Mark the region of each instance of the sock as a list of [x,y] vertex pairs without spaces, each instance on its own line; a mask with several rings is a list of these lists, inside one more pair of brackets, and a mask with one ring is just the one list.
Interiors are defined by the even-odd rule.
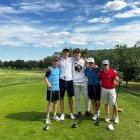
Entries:
[[48,112],[46,117],[49,118],[49,114]]
[[54,112],[54,116],[56,116],[56,112]]

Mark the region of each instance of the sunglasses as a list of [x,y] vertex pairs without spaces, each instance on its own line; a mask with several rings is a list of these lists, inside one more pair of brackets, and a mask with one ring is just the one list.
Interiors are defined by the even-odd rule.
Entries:
[[103,64],[103,66],[107,66],[109,64]]

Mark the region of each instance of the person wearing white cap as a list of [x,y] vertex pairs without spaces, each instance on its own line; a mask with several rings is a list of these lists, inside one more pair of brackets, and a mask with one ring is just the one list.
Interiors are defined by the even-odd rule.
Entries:
[[117,74],[112,68],[111,70],[109,66],[109,62],[108,60],[104,60],[102,61],[103,71],[102,70],[99,74],[99,78],[101,82],[101,97],[103,101],[103,102],[105,105],[106,116],[105,121],[108,122],[110,121],[109,110],[109,105],[110,103],[113,107],[113,110],[115,114],[115,118],[114,122],[117,123],[119,123],[118,110],[117,111],[116,95],[114,80],[115,80],[119,83],[120,83],[120,79],[119,79]]
[[92,119],[95,120],[97,120],[98,116],[99,118],[100,110],[100,94],[101,90],[99,76],[100,68],[97,67],[96,69],[94,63],[94,58],[89,58],[87,59],[88,65],[88,67],[86,67],[85,72],[84,70],[86,76],[88,80],[88,95],[91,101],[92,101],[92,105],[94,113],[94,115]]

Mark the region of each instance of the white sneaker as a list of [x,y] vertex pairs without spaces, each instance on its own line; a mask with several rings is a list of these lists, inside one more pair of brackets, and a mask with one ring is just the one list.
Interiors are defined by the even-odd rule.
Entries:
[[105,119],[106,122],[109,122],[110,121],[110,117],[108,115]]
[[117,116],[115,116],[114,123],[118,124],[119,122],[119,117]]
[[45,119],[45,124],[50,124],[50,119],[48,118]]
[[97,120],[98,116],[98,114],[94,114],[93,118],[91,119],[96,120]]
[[54,115],[53,118],[55,121],[60,121],[60,118],[56,115]]
[[61,113],[60,120],[64,120],[65,118],[65,114],[63,113],[62,115]]
[[75,116],[71,113],[70,112],[70,117],[73,121],[75,118]]

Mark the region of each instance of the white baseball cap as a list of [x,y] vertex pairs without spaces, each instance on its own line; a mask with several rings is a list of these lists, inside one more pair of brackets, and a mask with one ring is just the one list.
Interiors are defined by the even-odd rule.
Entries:
[[88,58],[87,62],[88,60],[88,64],[90,62],[94,63],[94,58]]
[[109,65],[109,61],[107,60],[103,60],[102,63],[102,65],[105,64]]

